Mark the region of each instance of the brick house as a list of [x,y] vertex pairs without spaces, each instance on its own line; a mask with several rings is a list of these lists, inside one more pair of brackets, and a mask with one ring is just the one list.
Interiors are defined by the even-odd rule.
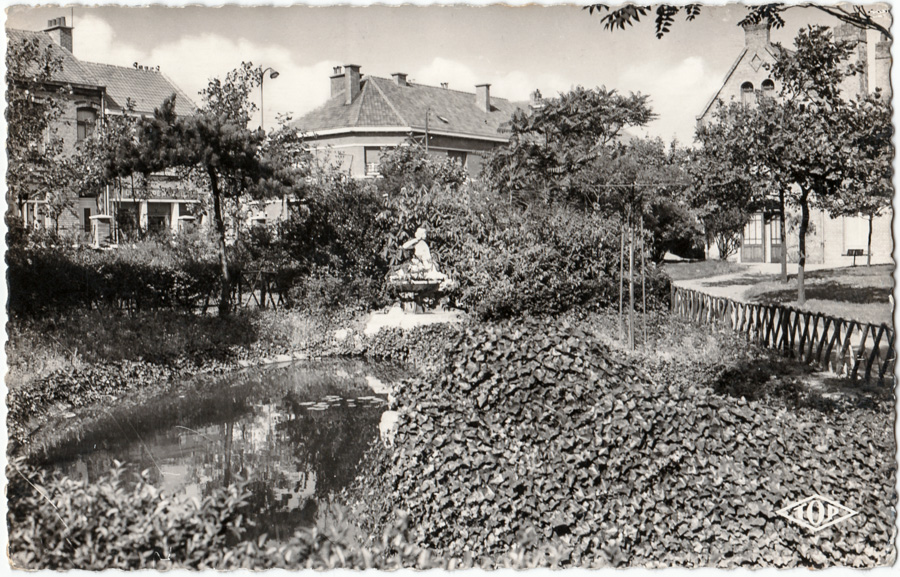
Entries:
[[[744,26],[745,46],[727,73],[721,87],[713,96],[697,118],[699,123],[709,122],[718,103],[736,101],[752,104],[758,91],[775,93],[780,88],[763,65],[775,62],[777,48],[770,42],[770,32],[765,23]],[[810,208],[810,230],[807,234],[807,262],[811,264],[841,265],[851,263],[851,258],[844,256],[851,249],[867,249],[868,218],[864,216],[831,218],[825,211]],[[747,263],[779,263],[782,255],[780,240],[782,223],[777,215],[756,213],[745,227],[740,248],[729,260]],[[873,219],[872,263],[892,263],[891,212]],[[874,86],[881,89],[886,98],[891,99],[890,70],[891,62],[889,41],[883,39],[876,44]],[[867,62],[867,44],[866,31],[843,23],[832,31],[836,39],[857,42],[853,55],[858,61]],[[846,79],[842,85],[843,95],[852,98],[869,92],[869,70]],[[789,232],[786,236],[789,262],[797,262],[799,237]],[[711,258],[719,257],[714,245],[709,248]]]
[[[92,137],[98,124],[112,116],[125,114],[129,107],[134,115],[150,115],[169,95],[176,94],[176,112],[180,115],[191,115],[196,107],[188,96],[156,68],[139,66],[125,67],[81,61],[73,53],[73,28],[66,25],[65,17],[49,20],[47,29],[40,31],[6,29],[7,42],[36,41],[61,62],[61,69],[54,73],[46,88],[48,94],[52,93],[62,107],[62,114],[55,127],[57,135],[62,140],[64,153],[72,153],[79,142]],[[148,231],[177,230],[180,221],[194,218],[199,201],[196,193],[190,191],[169,173],[152,175],[147,187],[136,188],[128,185],[110,186],[87,193],[76,199],[72,210],[60,217],[60,231],[91,234],[96,242],[111,237],[117,240],[119,236],[139,227]],[[38,190],[26,198],[16,199],[12,212],[21,217],[27,227],[49,227],[49,221],[42,192]]]
[[499,130],[516,109],[524,106],[491,95],[489,83],[474,86],[474,92],[453,91],[446,84],[436,87],[411,82],[405,73],[393,73],[390,79],[374,76],[362,76],[358,65],[349,64],[335,69],[330,79],[331,97],[326,103],[293,122],[292,126],[301,132],[311,151],[321,160],[336,166],[355,177],[372,177],[377,175],[382,149],[396,147],[412,138],[426,145],[429,154],[449,157],[457,160],[472,174],[480,174],[483,164],[483,155],[491,149],[508,144],[509,136]]

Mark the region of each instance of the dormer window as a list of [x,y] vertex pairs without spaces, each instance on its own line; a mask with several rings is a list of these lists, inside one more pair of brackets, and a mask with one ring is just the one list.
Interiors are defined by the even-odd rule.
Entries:
[[76,110],[77,130],[77,142],[81,142],[88,138],[90,138],[93,133],[97,118],[97,112],[92,108],[80,108]]

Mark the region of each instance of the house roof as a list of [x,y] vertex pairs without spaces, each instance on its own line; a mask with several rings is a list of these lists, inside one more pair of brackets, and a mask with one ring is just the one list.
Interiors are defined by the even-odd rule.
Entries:
[[[757,54],[763,53],[768,55],[771,59],[769,62],[774,62],[777,58],[776,52],[779,48],[772,44],[768,44],[762,51],[752,50],[744,47],[729,69],[715,94],[709,100],[697,118],[699,120],[705,117],[713,105],[718,99],[723,89],[728,83],[738,66],[745,57],[752,57]],[[783,48],[780,49],[790,52]]]
[[[53,73],[53,80],[58,82],[88,85],[94,84],[91,74],[73,54],[59,46],[46,34],[42,32],[13,29],[6,28],[8,44],[35,40],[42,49],[49,48],[51,56],[60,60],[61,69]],[[28,73],[37,73],[37,66],[28,66]]]
[[394,127],[412,130],[423,130],[427,113],[430,130],[479,138],[504,138],[499,130],[501,124],[507,121],[516,109],[526,105],[491,96],[491,112],[484,112],[477,106],[475,94],[444,88],[410,83],[404,86],[390,79],[373,76],[362,77],[360,93],[349,106],[345,104],[345,91],[340,91],[323,105],[293,122],[292,127],[308,133],[338,129],[360,129],[380,127]]
[[131,68],[97,63],[82,62],[81,64],[91,72],[96,84],[106,87],[110,109],[125,110],[129,99],[133,102],[136,113],[152,113],[167,97],[176,94],[175,108],[177,115],[189,115],[193,113],[195,106],[189,97],[163,74],[155,70]]
[[152,113],[169,95],[176,94],[176,112],[180,115],[192,114],[195,106],[191,99],[179,88],[163,74],[154,70],[110,65],[81,61],[67,50],[59,46],[44,32],[12,29],[6,29],[8,42],[35,40],[43,47],[49,47],[51,54],[61,59],[61,69],[53,73],[52,80],[56,82],[93,86],[105,88],[108,99],[108,107],[113,110],[120,111],[125,109],[129,99],[134,102],[136,113]]

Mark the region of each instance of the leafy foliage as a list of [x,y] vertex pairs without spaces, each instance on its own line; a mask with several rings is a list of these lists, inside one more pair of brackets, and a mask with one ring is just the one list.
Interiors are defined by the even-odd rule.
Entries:
[[[786,412],[762,402],[722,396],[699,383],[692,368],[676,375],[660,365],[644,370],[636,359],[599,344],[596,337],[579,329],[536,319],[484,327],[470,327],[446,346],[452,353],[444,367],[427,377],[408,380],[395,392],[400,421],[394,451],[388,462],[390,502],[403,508],[415,522],[412,542],[447,555],[500,556],[528,534],[532,540],[524,547],[554,546],[559,552],[562,566],[641,565],[821,567],[831,565],[867,566],[892,563],[896,465],[878,457],[895,451],[890,411],[855,410],[826,416],[811,411]],[[861,513],[853,520],[810,537],[774,513],[784,505],[807,496],[811,491],[829,495]],[[858,493],[862,485],[878,488]]]
[[65,570],[142,569],[254,569],[283,568],[338,569],[455,568],[481,566],[522,568],[551,566],[557,562],[553,550],[527,555],[514,551],[492,560],[479,560],[468,554],[455,558],[440,558],[410,542],[411,522],[403,516],[361,547],[359,532],[341,507],[334,507],[327,518],[311,529],[300,529],[290,538],[280,543],[268,540],[266,534],[254,539],[244,539],[246,524],[242,511],[252,497],[250,485],[240,480],[226,488],[216,488],[201,499],[167,494],[148,482],[146,472],[131,488],[127,488],[123,464],[115,463],[108,476],[90,483],[62,477],[50,477],[19,460],[9,466],[10,563],[16,568]]
[[229,270],[224,204],[227,199],[238,205],[247,195],[256,199],[288,194],[302,169],[294,161],[300,152],[294,133],[284,129],[267,147],[265,131],[248,129],[249,118],[255,108],[250,96],[261,81],[261,68],[245,62],[222,79],[212,79],[202,92],[203,104],[197,114],[179,118],[175,113],[175,94],[168,98],[154,113],[153,118],[140,120],[134,145],[123,147],[130,152],[122,159],[123,167],[141,166],[147,174],[170,168],[182,168],[197,182],[203,183],[209,191],[213,204],[213,216],[222,281],[219,302],[220,315],[231,311],[231,277]]
[[422,145],[414,141],[382,151],[379,167],[379,177],[376,187],[387,195],[397,194],[404,188],[409,190],[430,189],[436,185],[457,188],[465,182],[467,177],[465,169],[457,162],[448,157],[438,158],[433,155],[428,155]]
[[636,94],[623,95],[603,87],[588,90],[580,86],[555,98],[541,101],[540,107],[530,113],[517,110],[509,122],[510,144],[498,150],[489,160],[487,176],[502,196],[527,204],[537,201],[580,199],[581,195],[571,178],[604,149],[623,135],[628,126],[643,126],[655,118],[646,95]]
[[[874,19],[875,11],[864,6],[834,6],[815,4],[799,4],[770,3],[746,7],[749,13],[737,24],[740,26],[764,23],[770,28],[781,28],[785,24],[782,14],[787,10],[797,7],[812,8],[832,16],[841,21],[860,28],[876,30],[892,39],[890,31]],[[590,14],[603,13],[601,20],[604,24],[604,28],[611,31],[618,29],[624,30],[628,26],[632,26],[651,11],[651,6],[643,6],[630,4],[619,8],[612,8],[604,4],[591,4],[584,7]],[[661,38],[670,31],[676,15],[683,10],[686,21],[692,21],[700,15],[702,6],[698,4],[672,5],[663,4],[658,6],[656,12],[655,29],[656,37]]]

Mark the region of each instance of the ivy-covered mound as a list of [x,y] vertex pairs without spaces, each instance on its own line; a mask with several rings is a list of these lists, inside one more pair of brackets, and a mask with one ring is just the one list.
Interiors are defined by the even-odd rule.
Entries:
[[[620,352],[613,352],[579,329],[527,321],[479,328],[470,326],[445,348],[453,352],[442,375],[405,381],[395,394],[400,416],[393,454],[386,466],[384,485],[393,489],[383,510],[407,510],[416,527],[414,542],[449,557],[473,555],[500,558],[516,543],[560,547],[564,564],[579,566],[606,565],[773,566],[885,565],[893,562],[896,495],[893,420],[890,410],[852,410],[844,413],[796,412],[713,393],[712,388],[648,373]],[[849,520],[814,534],[775,514],[778,509],[818,492],[860,512]]]

